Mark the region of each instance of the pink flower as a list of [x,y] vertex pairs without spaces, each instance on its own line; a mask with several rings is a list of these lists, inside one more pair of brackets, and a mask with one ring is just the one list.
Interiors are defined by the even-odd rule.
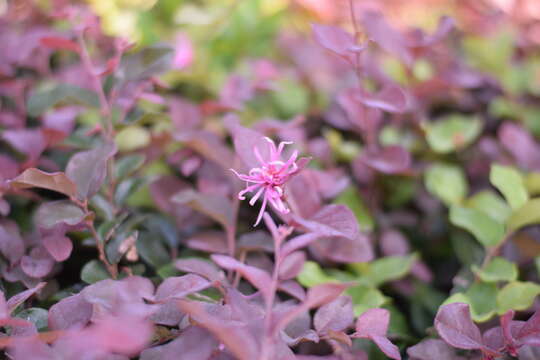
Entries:
[[258,225],[264,214],[267,203],[270,203],[275,210],[286,215],[290,211],[284,200],[284,191],[283,187],[288,180],[300,170],[296,162],[298,151],[295,150],[287,161],[281,160],[281,154],[285,145],[292,144],[292,142],[281,142],[277,147],[272,139],[265,137],[269,144],[269,159],[263,159],[257,147],[253,148],[254,154],[261,164],[261,167],[252,168],[248,175],[240,174],[233,169],[231,169],[239,179],[247,182],[245,189],[239,192],[238,197],[241,200],[245,200],[245,194],[249,192],[256,192],[249,202],[252,207],[262,195],[262,205],[258,217],[254,226]]

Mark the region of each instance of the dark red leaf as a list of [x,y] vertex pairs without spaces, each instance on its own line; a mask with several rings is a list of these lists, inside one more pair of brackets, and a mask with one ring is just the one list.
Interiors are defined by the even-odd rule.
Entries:
[[80,51],[80,47],[77,43],[65,38],[58,37],[52,36],[44,37],[39,40],[42,45],[52,49],[59,50],[67,50],[79,53]]
[[29,168],[14,179],[10,181],[10,185],[15,188],[24,188],[37,187],[56,191],[67,195],[68,197],[75,196],[77,192],[75,184],[62,172],[48,173],[35,168]]
[[453,303],[442,306],[437,313],[435,320],[435,327],[442,339],[450,345],[457,348],[472,350],[479,350],[485,348],[480,331],[476,325],[472,321],[468,304],[462,303]]

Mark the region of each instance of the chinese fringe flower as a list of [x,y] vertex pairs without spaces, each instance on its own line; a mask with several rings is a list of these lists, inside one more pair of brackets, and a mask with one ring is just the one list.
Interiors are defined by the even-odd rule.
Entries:
[[263,159],[257,147],[253,148],[254,154],[261,164],[261,167],[252,168],[248,175],[240,174],[233,169],[231,169],[239,179],[247,182],[245,189],[239,192],[238,197],[241,200],[245,200],[245,194],[249,192],[256,192],[249,202],[252,207],[262,195],[262,205],[254,226],[258,225],[264,214],[267,203],[270,203],[275,210],[286,215],[290,211],[285,203],[283,186],[288,181],[290,177],[296,174],[299,170],[296,160],[299,152],[296,149],[287,161],[281,160],[281,154],[285,145],[293,144],[290,142],[280,142],[277,147],[272,139],[265,137],[269,144],[269,159]]

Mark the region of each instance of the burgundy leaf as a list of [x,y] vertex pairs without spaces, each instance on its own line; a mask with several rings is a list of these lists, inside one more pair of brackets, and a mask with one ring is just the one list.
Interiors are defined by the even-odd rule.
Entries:
[[438,360],[458,360],[453,349],[444,342],[444,341],[436,339],[427,339],[407,349],[407,353],[409,356],[410,360],[432,360],[435,353]]
[[37,248],[32,249],[29,255],[23,256],[21,260],[21,267],[24,273],[29,276],[33,278],[41,278],[49,274],[52,269],[54,265],[54,260],[44,248],[40,247],[35,247]]
[[112,143],[105,143],[90,150],[77,153],[70,158],[66,168],[66,176],[76,184],[77,189],[77,193],[80,199],[84,199],[92,197],[99,189],[105,180],[107,168],[107,160],[116,153],[116,146]]
[[195,326],[191,326],[182,331],[181,335],[174,340],[166,344],[147,349],[142,352],[140,358],[142,360],[150,360],[173,359],[181,357],[191,360],[206,360],[213,358],[213,354],[216,350],[218,343],[214,337],[201,327]]
[[8,220],[0,220],[0,251],[5,258],[8,259],[11,264],[18,262],[24,254],[25,245],[17,227],[16,223]]
[[261,165],[254,152],[256,147],[264,160],[269,158],[269,152],[268,147],[263,135],[254,130],[241,126],[237,118],[233,116],[229,116],[224,119],[224,122],[232,136],[235,149],[235,152],[249,169],[259,167]]
[[72,251],[73,247],[71,240],[67,237],[60,234],[53,234],[46,236],[42,239],[42,243],[49,253],[56,261],[60,262],[66,260],[70,255]]
[[401,356],[398,348],[387,339],[386,334],[388,329],[390,318],[389,310],[378,308],[368,310],[358,317],[356,324],[356,332],[350,336],[360,338],[367,338],[371,340],[389,357],[397,360],[401,360]]
[[367,92],[362,89],[358,89],[355,93],[355,100],[369,107],[375,108],[393,113],[401,113],[405,111],[407,107],[407,99],[403,90],[399,86],[388,85],[378,92],[374,94]]
[[529,170],[536,170],[540,169],[540,146],[528,132],[520,126],[514,123],[506,122],[500,126],[498,133],[499,140],[506,149],[507,151],[511,153],[520,165]]
[[279,278],[283,280],[287,280],[295,278],[299,274],[303,267],[306,257],[305,253],[301,251],[297,251],[291,253],[283,259],[280,265],[279,272]]
[[443,340],[451,346],[462,349],[475,350],[479,350],[485,348],[480,331],[476,325],[472,321],[470,314],[469,305],[464,303],[454,303],[441,306],[439,309],[435,319],[435,327]]
[[52,306],[49,310],[48,325],[51,330],[65,330],[73,328],[82,328],[90,321],[93,311],[93,306],[83,298],[82,294],[76,294],[63,299]]
[[264,295],[267,300],[270,296],[269,289],[272,280],[269,274],[265,271],[255,267],[246,265],[242,263],[231,257],[223,255],[212,255],[211,258],[214,262],[223,268],[236,271],[240,273],[244,277]]
[[80,47],[77,43],[65,38],[53,36],[47,36],[49,37],[44,37],[40,39],[41,46],[42,45],[52,49],[59,50],[67,50],[79,53],[80,51]]
[[297,282],[293,280],[287,280],[289,281],[284,281],[279,283],[278,288],[279,290],[284,292],[301,301],[305,301],[306,295],[304,288]]
[[217,317],[212,316],[205,308],[202,302],[179,300],[178,305],[182,311],[188,314],[197,321],[198,325],[205,328],[209,331],[225,345],[229,351],[233,353],[239,360],[249,360],[256,359],[259,352],[259,346],[253,334],[246,327],[237,322],[225,321]]
[[24,188],[37,187],[56,191],[64,194],[69,197],[77,195],[75,184],[62,172],[48,173],[35,168],[29,168],[14,179],[10,181],[10,185],[15,188]]
[[192,131],[184,131],[181,133],[175,135],[175,139],[181,142],[186,146],[192,149],[207,159],[219,164],[222,168],[227,169],[231,168],[233,161],[233,155],[229,148],[225,146],[220,138],[215,134],[205,130],[196,130]]
[[520,343],[527,345],[534,346],[540,346],[540,311],[536,311],[533,316],[528,319],[518,332],[517,337]]
[[406,41],[402,34],[393,28],[387,23],[382,14],[372,11],[367,11],[361,15],[361,21],[366,32],[370,39],[376,42],[381,48],[399,58],[402,62],[408,66],[412,65],[413,58],[406,45]]
[[212,218],[221,224],[225,228],[229,228],[233,226],[232,204],[230,200],[223,196],[219,195],[199,193],[188,189],[178,193],[172,197],[172,201],[180,204],[184,204],[189,206],[195,210],[200,212]]
[[228,252],[225,235],[223,232],[217,231],[206,231],[197,234],[185,240],[186,244],[189,248],[206,252],[211,253],[223,253],[223,254]]
[[345,330],[352,324],[354,317],[352,302],[352,298],[349,296],[341,296],[333,301],[319,308],[315,314],[313,322],[314,322],[314,326],[318,333],[323,333],[329,330],[336,331],[336,332]]
[[381,149],[371,150],[361,153],[360,158],[365,164],[378,171],[387,174],[396,174],[403,173],[410,169],[412,161],[411,154],[401,146],[389,146]]
[[199,275],[204,277],[210,281],[218,281],[223,279],[217,267],[213,264],[207,261],[200,259],[192,258],[190,259],[181,259],[177,260],[174,264],[176,268],[182,271]]
[[355,40],[352,34],[349,33],[336,26],[316,24],[311,25],[315,41],[321,46],[328,50],[349,60],[350,61],[354,61],[354,51],[362,50],[356,44]]
[[8,300],[6,304],[8,313],[12,312],[21,304],[33,295],[41,290],[46,284],[45,282],[40,282],[38,285],[30,289],[24,291],[15,295]]
[[171,299],[180,299],[192,293],[203,290],[209,287],[210,283],[202,277],[192,274],[188,274],[180,277],[170,277],[164,280],[160,286],[157,289],[155,297],[157,301],[162,302]]
[[46,137],[41,129],[12,129],[8,130],[3,130],[0,136],[2,138],[7,142],[15,149],[19,152],[26,155],[29,161],[36,161],[47,146],[47,141]]

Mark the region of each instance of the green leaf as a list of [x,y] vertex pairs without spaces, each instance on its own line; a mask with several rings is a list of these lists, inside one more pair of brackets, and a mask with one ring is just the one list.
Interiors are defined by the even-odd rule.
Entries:
[[363,231],[372,231],[375,225],[372,217],[360,194],[354,186],[350,186],[341,193],[334,201],[334,203],[347,205],[351,209],[355,215]]
[[109,279],[109,275],[104,265],[98,260],[94,259],[84,265],[81,271],[81,275],[80,276],[83,281],[89,284],[92,284],[105,279]]
[[41,205],[37,210],[35,218],[38,226],[44,228],[51,228],[58,224],[63,223],[70,225],[76,225],[82,222],[85,216],[84,212],[76,205],[67,200],[61,200],[59,201],[47,202]]
[[450,210],[450,221],[457,226],[465,229],[472,233],[481,244],[487,247],[497,246],[504,238],[505,231],[504,230],[504,226],[492,219],[492,218],[477,210],[454,205]]
[[449,153],[466,147],[476,139],[482,128],[482,122],[478,117],[474,117],[457,114],[453,114],[441,120],[431,123],[425,124],[426,139],[431,149],[438,153]]
[[365,285],[359,285],[348,288],[345,293],[352,297],[353,305],[355,316],[358,316],[367,310],[372,308],[376,308],[381,306],[387,302],[387,299],[377,288]]
[[465,203],[467,207],[480,211],[489,216],[495,220],[501,223],[505,223],[508,218],[512,212],[510,208],[506,202],[498,195],[494,192],[489,190],[484,190],[467,199]]
[[161,267],[166,264],[170,263],[170,258],[168,253],[162,242],[161,242],[149,233],[147,232],[141,232],[137,239],[136,246],[139,254],[142,258],[156,269]]
[[311,261],[305,261],[302,271],[298,274],[297,279],[300,284],[306,287],[311,287],[322,284],[335,281],[335,279],[327,275],[322,269],[318,263]]
[[525,181],[525,185],[530,196],[540,195],[540,173],[538,172],[532,172],[534,173],[527,174],[524,181]]
[[529,197],[525,186],[523,178],[519,172],[512,168],[494,164],[491,166],[490,177],[490,182],[502,193],[506,200],[514,210],[518,209],[526,203]]
[[389,256],[378,259],[368,264],[360,263],[349,264],[350,267],[356,272],[362,275],[362,280],[371,285],[376,287],[386,282],[396,280],[401,278],[408,274],[412,266],[417,259],[417,255],[415,254],[404,256]]
[[137,80],[153,76],[168,70],[174,54],[173,49],[165,45],[159,44],[157,45],[149,46],[137,52],[128,54],[123,57],[116,75],[121,81],[126,81]]
[[61,102],[71,104],[82,104],[94,107],[99,107],[100,105],[98,96],[95,92],[75,86],[66,84],[60,84],[55,87],[33,93],[28,100],[27,105],[27,111],[30,116],[36,117],[40,115],[50,108]]
[[532,305],[537,295],[540,295],[540,285],[530,282],[522,282],[517,281],[509,283],[500,290],[497,296],[497,311],[500,316],[510,310],[526,310]]
[[513,281],[517,280],[518,276],[518,270],[517,265],[501,257],[494,257],[487,265],[482,271],[478,266],[474,265],[472,267],[472,271],[478,275],[482,281],[487,282],[509,281]]
[[138,154],[134,154],[132,155],[128,155],[121,158],[116,162],[115,169],[115,178],[122,179],[131,174],[140,168],[144,163],[146,159],[144,155]]
[[48,311],[41,308],[32,307],[30,308],[24,309],[17,313],[15,317],[23,319],[30,322],[35,325],[37,330],[40,331],[46,330],[48,326]]
[[428,191],[439,199],[448,206],[461,203],[468,191],[468,186],[464,171],[458,166],[440,163],[437,163],[432,166],[426,171],[424,179],[425,185]]
[[537,271],[538,276],[540,276],[540,256],[536,256],[538,257],[535,257],[534,261],[535,263],[535,267]]
[[510,231],[514,231],[525,226],[536,224],[540,223],[540,198],[536,198],[528,201],[520,208],[511,215],[507,222],[507,226]]

